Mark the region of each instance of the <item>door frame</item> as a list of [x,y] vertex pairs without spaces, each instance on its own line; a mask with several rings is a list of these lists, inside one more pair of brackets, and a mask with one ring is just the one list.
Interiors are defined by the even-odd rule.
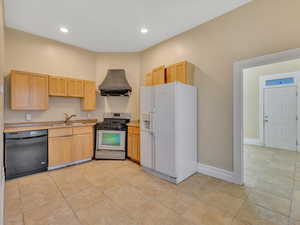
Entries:
[[234,102],[233,107],[233,170],[235,183],[244,184],[244,154],[243,150],[244,140],[244,127],[243,123],[244,119],[244,114],[243,103],[244,105],[243,97],[243,93],[244,89],[243,84],[243,70],[253,67],[282,62],[296,59],[300,59],[300,48],[292,49],[276,53],[244,60],[234,62],[233,67],[233,102]]
[[[284,73],[274,74],[264,75],[259,77],[259,139],[261,144],[262,142],[262,146],[265,146],[265,140],[264,117],[264,89],[269,88],[290,87],[292,86],[295,87],[298,94],[298,86],[300,74],[299,70],[294,72]],[[279,79],[283,78],[287,78],[289,77],[293,77],[294,79],[294,83],[290,84],[276,85],[270,87],[266,87],[265,82],[266,80]],[[299,121],[297,121],[297,140],[299,140],[299,132],[300,125]],[[299,100],[297,96],[297,114],[299,118]],[[299,146],[297,146],[297,153],[299,150]]]

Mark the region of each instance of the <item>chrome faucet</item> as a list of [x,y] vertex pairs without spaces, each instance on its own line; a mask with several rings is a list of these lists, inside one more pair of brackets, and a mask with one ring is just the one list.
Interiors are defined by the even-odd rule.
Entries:
[[69,122],[71,118],[76,117],[76,114],[68,115],[70,114],[64,113],[65,115],[65,119],[64,123],[68,123]]

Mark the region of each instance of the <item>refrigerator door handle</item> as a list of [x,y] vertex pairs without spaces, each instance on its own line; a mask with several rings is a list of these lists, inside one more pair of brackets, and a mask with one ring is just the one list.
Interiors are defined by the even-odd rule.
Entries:
[[152,145],[152,168],[155,169],[156,169],[156,157],[155,159],[156,153],[156,138],[154,134],[152,132],[152,142],[153,140]]
[[152,135],[154,134],[153,123],[153,116],[154,112],[149,112],[149,130]]

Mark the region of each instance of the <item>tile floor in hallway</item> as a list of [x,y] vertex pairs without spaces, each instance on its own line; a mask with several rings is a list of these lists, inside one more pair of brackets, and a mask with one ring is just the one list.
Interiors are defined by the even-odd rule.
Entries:
[[[296,153],[246,146],[246,186],[232,184],[200,174],[196,174],[179,185],[175,185],[148,174],[135,164],[129,161],[93,161],[75,166],[16,179],[6,182],[6,217],[6,225],[300,225],[300,157]],[[299,167],[299,174],[296,173]]]

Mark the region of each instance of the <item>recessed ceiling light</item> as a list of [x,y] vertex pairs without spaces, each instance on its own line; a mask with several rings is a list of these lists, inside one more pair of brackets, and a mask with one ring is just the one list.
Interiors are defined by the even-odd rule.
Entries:
[[60,27],[59,30],[63,33],[68,33],[70,31],[65,27]]
[[143,34],[144,34],[148,33],[148,29],[146,28],[141,28],[140,32]]

